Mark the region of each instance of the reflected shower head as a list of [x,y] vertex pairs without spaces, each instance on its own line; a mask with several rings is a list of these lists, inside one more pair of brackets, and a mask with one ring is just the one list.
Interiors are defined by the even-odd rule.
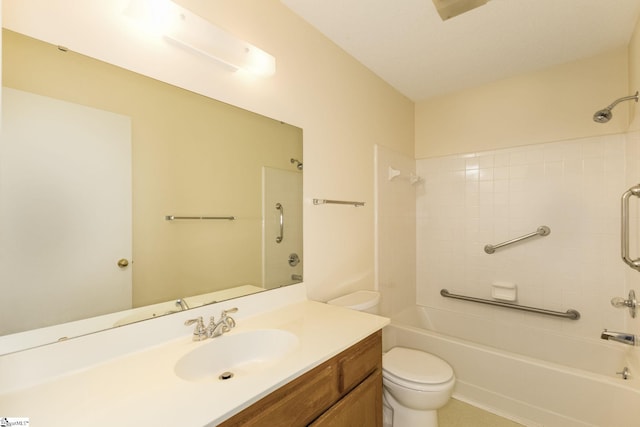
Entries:
[[611,111],[618,103],[629,100],[634,100],[638,103],[638,97],[639,93],[636,91],[635,95],[633,95],[617,99],[611,104],[605,108],[594,113],[593,118],[594,121],[600,123],[607,123],[612,117],[612,113]]
[[299,160],[292,158],[290,159],[290,163],[294,164],[295,163],[298,170],[303,170],[303,164]]

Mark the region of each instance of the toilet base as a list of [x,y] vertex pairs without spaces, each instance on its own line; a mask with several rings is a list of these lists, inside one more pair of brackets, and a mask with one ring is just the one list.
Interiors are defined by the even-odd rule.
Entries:
[[[437,410],[417,410],[402,406],[387,390],[383,390],[383,395],[386,408],[383,427],[438,427]],[[392,423],[388,422],[392,419]]]

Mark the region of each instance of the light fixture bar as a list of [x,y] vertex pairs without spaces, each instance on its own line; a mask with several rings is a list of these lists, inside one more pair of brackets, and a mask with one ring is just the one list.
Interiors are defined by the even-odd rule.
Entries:
[[144,21],[147,27],[154,27],[154,31],[159,33],[173,43],[211,59],[231,70],[243,70],[259,76],[269,76],[275,74],[275,57],[247,42],[240,39],[196,14],[170,1],[132,0],[127,13],[138,19]]

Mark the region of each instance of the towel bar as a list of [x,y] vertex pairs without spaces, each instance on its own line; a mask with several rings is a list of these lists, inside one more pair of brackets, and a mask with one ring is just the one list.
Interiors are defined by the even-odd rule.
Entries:
[[356,207],[365,206],[365,202],[351,201],[330,200],[326,199],[313,199],[313,203],[314,205],[325,204],[337,204],[348,205],[352,205]]

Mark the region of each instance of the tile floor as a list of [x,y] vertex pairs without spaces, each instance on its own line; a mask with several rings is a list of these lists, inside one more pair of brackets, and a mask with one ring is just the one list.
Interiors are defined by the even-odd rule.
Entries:
[[439,427],[522,427],[521,424],[514,422],[455,399],[451,399],[447,405],[438,411]]

